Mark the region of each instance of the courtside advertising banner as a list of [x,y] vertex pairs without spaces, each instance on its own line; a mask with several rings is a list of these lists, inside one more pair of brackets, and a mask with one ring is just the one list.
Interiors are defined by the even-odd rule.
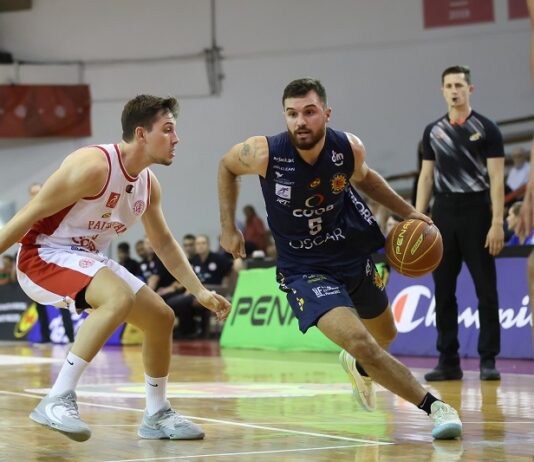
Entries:
[[[231,348],[249,348],[279,350],[324,351],[339,351],[338,347],[322,335],[317,328],[311,328],[305,336],[299,331],[297,322],[287,302],[285,293],[279,290],[275,278],[275,268],[247,270],[240,272],[238,284],[232,300],[232,312],[224,325],[220,346]],[[418,278],[409,278],[392,271],[387,286],[387,290],[399,335],[388,351],[398,355],[437,356],[434,285],[431,275]],[[496,258],[500,308],[501,332],[501,358],[532,358],[531,327],[532,322],[526,279],[526,258]],[[478,357],[477,346],[479,332],[478,303],[471,277],[464,264],[458,279],[457,289],[460,353],[462,357]]]
[[[436,344],[437,333],[435,327],[435,303],[433,279],[430,275],[419,278],[407,278],[392,271],[388,284],[387,289],[398,331],[397,338],[390,348],[390,353],[402,355],[431,356],[437,355]],[[501,352],[499,356],[505,358],[532,358],[531,328],[532,320],[526,278],[526,258],[496,258],[500,321],[501,325]],[[471,277],[464,263],[458,279],[456,295],[458,303],[458,336],[460,343],[460,356],[465,357],[478,357],[477,344],[480,326],[478,312],[478,302]]]
[[341,349],[325,337],[314,327],[309,329],[305,336],[300,332],[297,321],[286,298],[286,294],[280,290],[275,279],[276,274],[275,267],[241,271],[232,300],[232,310],[229,317],[225,322],[220,342],[221,347],[234,348],[249,348],[279,350],[312,351],[338,351]]

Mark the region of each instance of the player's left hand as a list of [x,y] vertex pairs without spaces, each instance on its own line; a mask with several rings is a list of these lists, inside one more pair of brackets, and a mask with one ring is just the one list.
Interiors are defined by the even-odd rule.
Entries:
[[218,320],[226,320],[231,310],[231,305],[229,301],[220,295],[214,292],[204,288],[200,293],[196,295],[198,302],[205,307],[216,314]]
[[433,220],[428,216],[415,210],[407,216],[406,215],[406,219],[416,219],[421,220],[429,224],[429,225],[433,225]]
[[488,248],[490,255],[495,256],[499,254],[502,249],[504,245],[504,230],[502,225],[492,224],[488,232],[485,243],[485,248]]

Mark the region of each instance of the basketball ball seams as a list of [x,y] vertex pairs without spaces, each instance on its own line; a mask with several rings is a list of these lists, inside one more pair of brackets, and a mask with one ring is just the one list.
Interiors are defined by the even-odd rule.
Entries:
[[407,265],[418,262],[419,260],[428,254],[433,247],[437,242],[439,238],[439,236],[437,233],[434,237],[434,240],[424,252],[417,258],[413,260],[408,264]]
[[386,241],[385,251],[387,259],[393,269],[402,274],[409,277],[417,277],[427,274],[435,269],[441,261],[443,254],[443,248],[441,235],[438,228],[434,225],[430,225],[423,220],[415,219],[410,219],[400,222],[388,235]]
[[[401,272],[402,272],[405,265],[406,254],[411,245],[411,242],[414,237],[417,233],[419,228],[425,222],[422,222],[417,224],[415,229],[408,238],[402,257],[402,260],[400,268]],[[408,232],[409,227],[408,225],[407,230]]]

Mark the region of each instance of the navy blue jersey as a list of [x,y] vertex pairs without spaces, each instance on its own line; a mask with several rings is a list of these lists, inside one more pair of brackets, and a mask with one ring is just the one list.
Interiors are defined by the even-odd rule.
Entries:
[[342,272],[351,273],[361,270],[370,254],[384,245],[384,238],[369,208],[351,185],[349,181],[354,172],[354,156],[346,133],[327,128],[325,144],[315,164],[311,166],[301,158],[286,132],[267,138],[269,150],[269,161],[266,177],[259,177],[267,211],[268,221],[276,246],[279,271],[287,272],[319,271],[323,273]]

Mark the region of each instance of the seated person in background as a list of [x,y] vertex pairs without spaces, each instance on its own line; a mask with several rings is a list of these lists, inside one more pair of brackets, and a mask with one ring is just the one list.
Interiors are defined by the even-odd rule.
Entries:
[[166,301],[173,296],[184,292],[184,288],[172,275],[163,264],[156,254],[155,255],[148,239],[145,239],[145,245],[152,255],[152,259],[150,262],[148,271],[151,272],[146,281],[148,286],[152,289]]
[[182,247],[189,261],[196,255],[195,244],[195,239],[196,239],[195,235],[191,234],[185,234],[182,239]]
[[14,264],[15,260],[13,256],[6,254],[2,255],[2,266],[0,269],[0,285],[8,284],[16,281],[16,278],[14,276]]
[[[512,204],[509,209],[508,214],[506,221],[507,221],[508,229],[513,232],[511,238],[506,242],[505,246],[512,246],[521,245],[519,238],[516,233],[516,228],[517,228],[519,212],[522,204],[523,203],[519,201]],[[530,234],[527,237],[523,245],[534,245],[534,230],[531,230]]]
[[[235,263],[227,257],[211,251],[210,248],[209,238],[205,235],[198,235],[195,240],[196,255],[189,261],[198,277],[206,288],[214,290],[224,296],[229,295],[233,289],[232,282],[232,278],[234,265],[239,265],[239,261]],[[195,308],[200,306],[194,296],[186,292],[166,299],[167,304],[173,309],[179,321],[179,331],[178,333],[180,337],[195,337],[201,334],[208,337],[209,320],[209,316],[202,317],[202,326],[197,326],[194,316],[195,314]]]
[[137,260],[130,258],[130,245],[126,242],[120,242],[117,247],[117,258],[119,263],[123,266],[131,273],[137,277],[142,277],[142,275],[139,262]]
[[523,148],[517,148],[512,151],[511,156],[514,165],[510,168],[506,177],[506,196],[505,203],[511,203],[523,197],[524,195],[524,191],[530,172],[530,164],[527,160],[527,151]]
[[149,278],[156,273],[155,264],[155,254],[153,249],[148,239],[144,238],[145,239],[137,241],[136,246],[136,252],[141,259],[140,262],[141,279],[148,283]]
[[253,206],[247,205],[242,209],[245,216],[245,224],[243,234],[247,256],[249,256],[255,250],[261,250],[265,252],[267,246],[265,225],[261,219],[257,214]]

